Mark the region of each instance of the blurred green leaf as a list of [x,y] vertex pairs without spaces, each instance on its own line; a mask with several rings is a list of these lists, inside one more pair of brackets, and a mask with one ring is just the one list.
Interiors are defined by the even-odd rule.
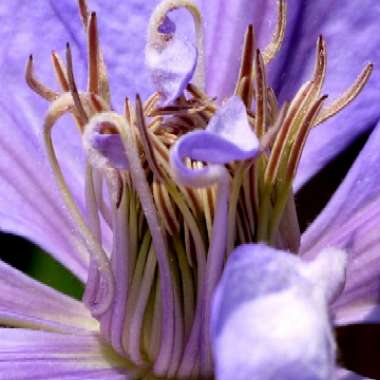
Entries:
[[31,254],[31,259],[28,267],[26,271],[29,275],[38,280],[60,291],[77,299],[81,299],[83,294],[84,288],[82,283],[69,271],[45,252],[35,246]]

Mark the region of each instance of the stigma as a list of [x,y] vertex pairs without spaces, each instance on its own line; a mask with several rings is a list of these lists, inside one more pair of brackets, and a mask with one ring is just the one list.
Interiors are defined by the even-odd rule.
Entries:
[[[285,34],[286,4],[284,0],[278,2],[278,20],[272,41],[262,50],[257,48],[252,24],[246,30],[235,90],[228,99],[209,98],[204,88],[204,46],[202,14],[191,0],[172,0],[162,2],[153,13],[148,26],[148,40],[145,52],[147,67],[151,72],[156,91],[147,99],[125,99],[124,112],[120,115],[113,110],[107,71],[98,33],[96,13],[90,12],[86,0],[79,0],[79,9],[88,43],[88,71],[87,88],[78,90],[70,44],[66,46],[65,62],[55,51],[51,56],[59,90],[48,88],[35,76],[33,57],[29,58],[26,69],[26,80],[31,89],[50,103],[44,126],[44,136],[48,158],[64,201],[89,253],[88,277],[83,301],[100,323],[100,333],[119,355],[143,377],[150,374],[170,379],[212,378],[213,372],[209,325],[213,293],[223,273],[226,260],[234,248],[244,243],[263,242],[277,248],[298,252],[300,235],[292,188],[292,183],[309,131],[346,107],[360,92],[372,72],[372,64],[366,66],[348,90],[326,106],[327,95],[321,93],[326,71],[326,44],[322,36],[317,39],[315,71],[289,102],[280,105],[267,79],[267,67],[279,51]],[[58,119],[68,112],[80,131],[86,159],[85,184],[85,211],[80,209],[68,187],[56,155],[52,133]],[[178,37],[169,13],[178,8],[187,9],[194,23],[196,39],[192,42]]]

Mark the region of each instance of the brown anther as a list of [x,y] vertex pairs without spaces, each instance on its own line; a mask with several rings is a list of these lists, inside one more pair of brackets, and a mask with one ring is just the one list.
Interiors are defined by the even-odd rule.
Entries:
[[88,59],[89,63],[88,84],[88,91],[99,95],[99,73],[100,69],[99,54],[99,45],[98,34],[96,13],[92,12],[89,19],[88,24]]
[[78,0],[78,4],[80,12],[82,23],[85,29],[86,30],[87,30],[88,24],[89,12],[86,0]]
[[115,205],[117,209],[120,207],[122,200],[124,191],[123,190],[124,186],[123,181],[123,179],[121,175],[118,171],[116,171],[117,175],[116,174],[117,182],[117,191],[115,199]]
[[320,35],[317,41],[316,60],[313,77],[313,86],[311,92],[312,99],[318,96],[323,84],[325,76],[327,63],[327,56],[326,45],[325,41],[321,35]]
[[298,92],[289,107],[284,120],[281,125],[279,132],[275,138],[275,142],[270,155],[268,163],[266,168],[264,177],[266,183],[274,185],[273,184],[278,173],[280,163],[280,159],[283,155],[289,139],[289,135],[291,131],[291,128],[295,119],[306,99],[306,97],[309,92],[313,82],[307,82]]
[[67,43],[66,48],[67,73],[71,95],[72,95],[76,110],[78,114],[79,120],[81,125],[85,125],[88,121],[88,117],[84,109],[81,101],[79,95],[75,81],[73,71],[72,55],[69,43]]
[[344,108],[356,98],[366,84],[373,70],[373,64],[368,64],[362,71],[357,78],[350,88],[346,90],[343,94],[324,109],[322,110],[317,119],[315,125],[319,124],[325,121],[340,111]]
[[265,133],[260,142],[260,150],[263,151],[267,150],[273,143],[283,123],[289,107],[289,103],[285,102],[279,113],[274,125]]
[[149,116],[153,117],[155,116],[176,115],[176,116],[185,115],[197,114],[206,109],[208,105],[204,104],[200,104],[198,105],[188,105],[168,106],[154,109],[149,115]]
[[267,105],[267,94],[266,96],[267,87],[265,69],[264,63],[260,52],[257,48],[254,61],[255,82],[256,104],[255,130],[255,132],[259,139],[265,134],[267,119],[267,113],[266,109]]
[[154,92],[145,102],[143,108],[144,114],[149,115],[152,113],[156,105],[160,98],[160,96],[159,92]]
[[108,111],[109,111],[109,108],[102,98],[100,98],[97,94],[91,93],[89,95],[91,104],[97,114],[98,113]]
[[104,122],[101,125],[101,130],[98,132],[102,135],[112,134],[116,134],[118,133],[116,128],[115,127],[112,123]]
[[278,0],[278,12],[277,27],[272,40],[268,46],[264,49],[263,56],[263,61],[266,66],[276,55],[280,49],[284,38],[285,32],[286,22],[287,6],[285,0]]
[[253,96],[252,91],[252,72],[254,56],[255,48],[255,39],[253,27],[250,23],[245,34],[239,75],[235,92],[236,95],[240,96],[247,108],[250,108]]
[[203,99],[207,98],[207,95],[199,88],[193,84],[191,83],[189,83],[186,88],[186,90],[190,92],[194,97],[199,99]]
[[304,119],[302,124],[298,131],[293,145],[289,156],[286,177],[288,181],[292,181],[294,177],[301,155],[308,134],[315,122],[316,118],[322,107],[323,103],[326,99],[328,95],[324,95],[314,102]]
[[56,76],[58,82],[62,90],[62,91],[67,92],[69,91],[69,85],[65,67],[63,62],[59,55],[54,51],[52,51],[51,55],[52,61]]
[[53,101],[58,98],[59,94],[53,90],[49,88],[36,79],[34,75],[33,64],[33,57],[34,56],[30,55],[26,65],[25,78],[27,83],[31,89],[43,98],[47,100],[48,101]]
[[157,181],[162,181],[162,177],[161,172],[157,164],[151,142],[148,133],[143,112],[143,108],[140,96],[136,94],[136,125],[139,132],[140,136],[147,162]]
[[134,120],[133,113],[133,108],[130,102],[128,97],[126,97],[124,103],[124,114],[127,121],[130,126],[132,126]]
[[279,111],[279,109],[277,99],[275,94],[272,88],[270,87],[268,88],[267,88],[268,108],[268,116],[270,120],[269,120],[268,124],[270,124],[270,125],[274,123],[276,118]]

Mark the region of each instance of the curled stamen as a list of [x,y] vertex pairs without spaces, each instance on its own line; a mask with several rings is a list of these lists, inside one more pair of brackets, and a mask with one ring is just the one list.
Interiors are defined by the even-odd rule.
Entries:
[[278,13],[277,26],[276,31],[270,44],[264,49],[263,56],[263,60],[265,65],[271,62],[271,61],[276,55],[280,49],[284,38],[285,33],[286,21],[287,6],[285,0],[278,0]]
[[27,83],[32,90],[45,99],[49,101],[54,101],[59,95],[58,93],[44,85],[40,81],[36,79],[34,75],[33,64],[33,57],[34,56],[30,55],[26,65],[25,78]]
[[153,46],[159,50],[163,50],[173,38],[173,30],[174,25],[171,25],[171,28],[163,32],[163,25],[167,25],[170,21],[167,16],[168,13],[176,9],[183,8],[187,9],[189,11],[193,18],[195,29],[196,37],[197,59],[197,63],[195,68],[194,77],[195,84],[204,89],[204,69],[204,37],[202,19],[201,13],[195,3],[189,0],[166,0],[158,5],[151,16],[148,28],[148,45]]
[[166,241],[157,215],[152,196],[140,159],[137,149],[135,139],[131,128],[127,123],[125,118],[114,113],[109,112],[96,115],[90,121],[86,128],[96,128],[96,125],[106,123],[113,126],[121,138],[128,161],[130,170],[130,174],[135,188],[139,196],[142,208],[147,222],[152,235],[152,240],[157,259],[159,272],[163,309],[162,340],[161,340],[160,351],[154,365],[154,372],[159,375],[165,375],[170,365],[174,340],[174,298],[169,259],[166,254],[167,250]]
[[91,310],[94,315],[100,315],[107,311],[111,304],[113,299],[114,289],[114,282],[112,272],[109,261],[106,254],[87,226],[81,213],[67,185],[65,180],[57,158],[52,140],[52,129],[59,118],[75,106],[72,96],[66,93],[53,102],[46,117],[44,127],[44,137],[48,158],[53,171],[60,191],[63,197],[65,203],[71,215],[83,238],[84,243],[88,248],[90,253],[94,258],[97,264],[102,279],[105,283],[106,288],[102,292],[102,296],[97,298],[99,303],[91,305]]
[[343,94],[324,109],[323,108],[315,123],[315,125],[321,124],[328,119],[333,116],[344,108],[354,100],[362,90],[366,84],[373,70],[373,64],[368,64],[362,71],[359,75],[355,81]]

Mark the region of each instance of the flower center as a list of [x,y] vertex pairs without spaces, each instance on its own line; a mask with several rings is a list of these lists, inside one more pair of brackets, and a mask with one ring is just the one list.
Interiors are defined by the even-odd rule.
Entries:
[[[124,115],[119,115],[112,111],[106,70],[97,32],[96,14],[89,12],[85,0],[79,2],[84,27],[88,37],[88,85],[85,91],[79,93],[75,81],[70,46],[66,47],[66,66],[56,52],[52,54],[53,64],[61,90],[57,92],[45,86],[34,76],[32,56],[28,62],[26,76],[27,82],[34,91],[52,103],[45,121],[44,133],[49,159],[65,202],[89,252],[90,261],[84,301],[101,325],[101,334],[122,357],[145,373],[170,378],[207,378],[213,376],[209,333],[210,305],[213,292],[223,270],[225,260],[233,248],[243,243],[265,241],[274,246],[298,252],[300,234],[291,186],[308,132],[344,107],[361,91],[373,67],[367,66],[343,96],[323,109],[326,97],[320,95],[326,69],[326,46],[321,36],[317,43],[317,61],[312,79],[303,86],[289,103],[279,106],[275,95],[266,78],[266,67],[279,50],[284,36],[286,9],[284,1],[279,1],[277,29],[272,42],[262,52],[255,47],[253,28],[249,26],[245,35],[239,75],[237,79],[234,97],[224,103],[208,97],[202,87],[203,58],[201,16],[195,5],[188,0],[168,1],[160,5],[152,17],[149,31],[153,65],[170,48],[170,54],[188,46],[175,43],[175,29],[166,14],[175,8],[184,7],[190,11],[196,23],[196,65],[168,76],[161,70],[156,80],[164,86],[144,102],[137,96],[134,104],[127,98]],[[85,214],[80,210],[68,188],[55,153],[51,132],[56,121],[66,112],[71,113],[82,134],[83,146],[87,155],[85,199]],[[241,124],[249,139],[238,137]],[[195,82],[190,81],[195,72]]]

